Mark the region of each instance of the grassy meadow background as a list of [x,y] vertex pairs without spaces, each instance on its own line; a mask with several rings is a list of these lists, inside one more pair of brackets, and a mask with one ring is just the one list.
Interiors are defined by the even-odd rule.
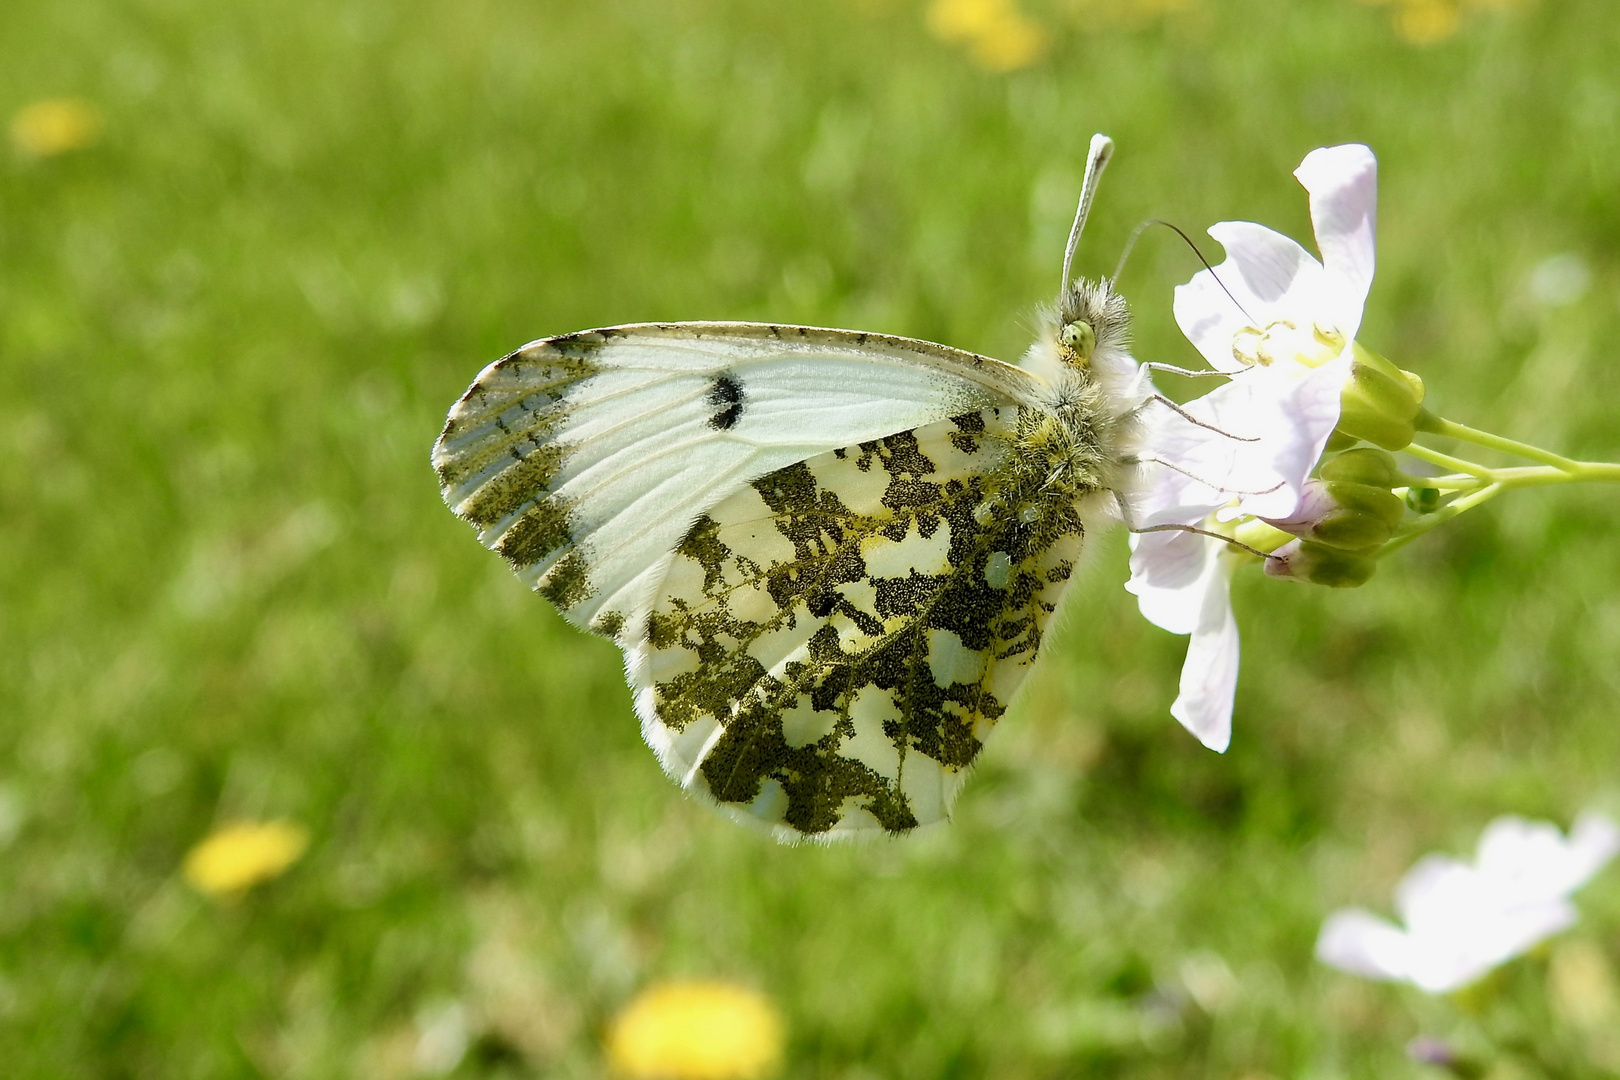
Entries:
[[[790,1078],[1208,1077],[1223,1080],[1418,1076],[1405,1042],[1454,1023],[1436,1001],[1323,969],[1310,955],[1323,914],[1351,902],[1388,912],[1392,884],[1425,851],[1465,851],[1500,812],[1568,820],[1588,804],[1620,810],[1620,504],[1599,487],[1514,493],[1400,553],[1362,590],[1336,593],[1244,577],[1236,587],[1245,658],[1231,752],[1206,752],[1167,715],[1185,643],[1142,622],[1124,589],[1124,538],[1102,539],[1038,674],[989,747],[951,826],[894,844],[781,848],[683,799],[641,744],[614,647],[571,630],[442,507],[427,455],[447,408],[486,361],[538,336],[643,319],[765,319],[892,331],[1013,359],[1056,280],[1087,139],[1104,130],[1119,144],[1078,263],[1106,273],[1139,220],[1256,219],[1308,240],[1306,200],[1289,172],[1316,145],[1365,140],[1381,158],[1379,267],[1361,339],[1424,376],[1445,414],[1590,459],[1619,457],[1620,53],[1605,0],[1510,5],[1274,0],[1024,0],[1011,40],[957,40],[921,0],[292,1],[257,6],[189,0],[64,0],[0,5],[0,121],[44,98],[83,98],[101,123],[68,153],[0,146],[0,1069],[7,1077],[602,1077],[604,1025],[637,989],[670,977],[718,978],[759,988],[783,1011]],[[1620,1014],[1579,1026],[1620,970],[1620,873],[1584,891],[1579,927],[1510,972],[1589,1075],[1602,1075]],[[197,894],[178,872],[186,852],[219,823],[284,818],[310,830],[309,852],[283,876],[230,903]],[[1170,289],[1198,267],[1162,229],[1147,234],[1124,274],[1144,359],[1193,361],[1169,316]],[[1553,256],[1590,284],[1550,298],[1531,278]],[[1579,948],[1587,983],[1547,980]]]

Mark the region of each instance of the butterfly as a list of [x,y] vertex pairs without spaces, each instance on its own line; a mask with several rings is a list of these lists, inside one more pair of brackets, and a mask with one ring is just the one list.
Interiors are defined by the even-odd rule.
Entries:
[[1128,352],[1128,307],[1107,279],[1070,281],[1070,262],[1112,142],[1094,136],[1057,302],[1020,365],[901,336],[801,326],[717,322],[623,325],[536,340],[486,367],[453,407],[431,455],[447,504],[571,623],[619,644],[645,739],[670,777],[732,817],[764,825],[784,840],[875,832],[898,834],[946,818],[967,771],[1028,673],[1079,559],[1088,527],[1108,519],[1129,482],[1136,364]]

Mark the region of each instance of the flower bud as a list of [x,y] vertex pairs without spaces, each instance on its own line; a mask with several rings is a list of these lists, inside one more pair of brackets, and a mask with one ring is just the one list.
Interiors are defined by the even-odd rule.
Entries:
[[1416,429],[1415,424],[1425,393],[1421,378],[1400,368],[1354,341],[1351,346],[1353,358],[1351,373],[1341,394],[1341,415],[1335,432],[1391,450],[1402,449],[1410,444]]
[[1276,578],[1305,582],[1336,588],[1348,588],[1360,586],[1370,579],[1376,568],[1376,562],[1365,553],[1359,554],[1297,539],[1279,549],[1265,562],[1265,574]]
[[1399,475],[1398,465],[1393,456],[1383,451],[1367,447],[1362,447],[1339,454],[1323,463],[1318,473],[1324,480],[1349,482],[1387,489],[1393,488]]
[[1387,487],[1341,480],[1312,479],[1306,482],[1297,510],[1288,519],[1270,521],[1277,528],[1313,543],[1351,553],[1367,554],[1386,543],[1404,516],[1405,506]]
[[1336,428],[1331,433],[1324,447],[1324,453],[1337,453],[1355,446],[1359,441],[1356,437],[1348,435]]
[[1433,513],[1439,508],[1441,492],[1435,488],[1421,487],[1413,487],[1408,490],[1405,499],[1406,504],[1413,512],[1421,515]]

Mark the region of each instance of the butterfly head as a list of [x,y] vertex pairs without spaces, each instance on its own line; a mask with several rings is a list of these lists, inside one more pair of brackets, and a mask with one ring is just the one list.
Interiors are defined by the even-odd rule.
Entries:
[[1060,298],[1056,314],[1055,345],[1058,358],[1068,367],[1082,371],[1090,371],[1098,360],[1111,367],[1117,358],[1124,356],[1128,348],[1129,312],[1125,301],[1105,278],[1096,281],[1078,280],[1071,283]]

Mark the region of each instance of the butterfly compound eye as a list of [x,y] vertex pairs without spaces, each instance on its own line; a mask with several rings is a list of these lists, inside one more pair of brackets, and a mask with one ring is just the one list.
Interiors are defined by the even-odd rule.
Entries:
[[1064,356],[1065,361],[1082,366],[1089,362],[1096,345],[1096,334],[1090,323],[1083,319],[1064,324],[1060,333],[1060,341],[1073,356]]

